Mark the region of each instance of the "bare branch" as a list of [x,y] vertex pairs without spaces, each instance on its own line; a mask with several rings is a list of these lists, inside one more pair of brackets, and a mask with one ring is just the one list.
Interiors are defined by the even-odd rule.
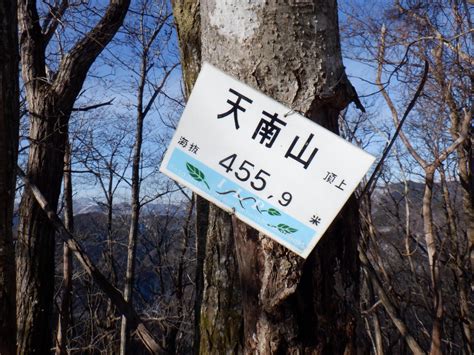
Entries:
[[45,66],[44,43],[43,37],[39,23],[39,18],[35,1],[19,0],[18,3],[18,22],[20,37],[20,49],[22,69],[22,75],[26,86],[31,86],[35,87],[44,85],[45,81],[40,80],[46,78]]
[[392,321],[405,340],[408,346],[414,354],[421,355],[425,353],[418,343],[410,333],[404,321],[399,316],[399,312],[393,301],[390,298],[385,291],[377,275],[365,253],[360,247],[359,249],[359,256],[363,266],[367,273],[370,282],[374,285],[380,300]]
[[50,10],[47,17],[43,23],[43,39],[44,47],[46,47],[53,36],[65,12],[69,6],[69,0],[62,0],[60,5],[52,8]]
[[166,73],[160,84],[156,87],[155,86],[154,92],[152,96],[149,100],[143,112],[143,117],[146,117],[153,104],[159,93],[161,93],[166,81],[171,73],[178,65],[178,63],[177,63],[171,67]]
[[99,108],[105,106],[112,105],[113,102],[115,98],[112,98],[112,99],[106,102],[101,103],[93,105],[76,108],[73,108],[72,111],[79,112],[83,112],[88,111]]
[[[377,59],[378,63],[376,82],[392,114],[392,118],[397,127],[401,124],[400,123],[397,110],[392,100],[388,94],[385,88],[382,84],[381,79],[383,62],[385,51],[385,45],[386,29],[383,25],[381,32],[378,57]],[[398,132],[400,137],[408,150],[413,157],[423,168],[427,166],[427,163],[417,152],[403,132],[404,131],[399,130]]]
[[361,195],[362,196],[369,190],[378,173],[378,172],[383,165],[385,160],[389,153],[394,143],[398,137],[401,131],[403,125],[406,119],[413,108],[423,89],[427,79],[428,75],[429,68],[429,64],[426,60],[423,75],[419,85],[402,118],[399,122],[396,130],[390,142],[385,149],[382,156],[377,165],[369,180],[366,185]]
[[90,67],[100,53],[110,41],[121,24],[130,4],[130,0],[111,0],[104,15],[94,28],[90,31],[80,40],[75,45],[63,58],[60,64],[57,76],[53,84],[53,89],[57,95],[66,100],[74,101],[80,89]]
[[20,167],[17,166],[17,173],[31,191],[39,205],[44,212],[51,223],[59,233],[58,234],[69,247],[88,275],[91,276],[98,286],[110,299],[112,303],[116,306],[118,311],[128,319],[132,330],[136,330],[139,337],[147,349],[153,354],[164,354],[165,352],[159,343],[155,341],[152,335],[131,305],[125,301],[120,291],[112,285],[93,263],[77,240],[71,232],[67,230],[57,213],[53,211],[48,202],[36,185],[32,183]]

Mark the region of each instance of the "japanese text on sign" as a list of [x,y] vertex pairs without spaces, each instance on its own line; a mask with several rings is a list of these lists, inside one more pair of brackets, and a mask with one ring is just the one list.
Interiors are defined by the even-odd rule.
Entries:
[[307,257],[374,161],[373,157],[339,137],[298,114],[287,115],[289,109],[259,92],[223,73],[209,64],[204,64],[174,136],[163,160],[161,171],[206,198],[232,213],[245,222],[302,256]]

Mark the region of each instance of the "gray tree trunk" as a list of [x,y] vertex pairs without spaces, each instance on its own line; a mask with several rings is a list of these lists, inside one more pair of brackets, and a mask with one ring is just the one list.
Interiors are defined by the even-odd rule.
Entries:
[[[47,78],[45,67],[45,50],[51,33],[60,20],[56,18],[44,32],[41,27],[35,1],[18,0],[18,14],[20,34],[20,47],[22,62],[22,73],[25,87],[30,120],[30,146],[27,170],[28,177],[42,192],[52,210],[56,212],[61,186],[64,153],[67,140],[68,123],[74,102],[81,89],[89,68],[119,28],[128,9],[129,0],[112,0],[102,18],[93,29],[74,45],[62,59],[57,73],[52,81]],[[20,220],[17,247],[17,340],[18,352],[22,354],[49,353],[52,345],[52,309],[54,285],[54,227],[50,224],[46,215],[36,201],[31,191],[26,188],[20,206]]]
[[[192,88],[199,73],[201,62],[201,35],[200,4],[200,0],[172,0],[173,13],[179,41],[182,67],[182,72],[186,99],[190,95]],[[194,324],[194,330],[193,353],[198,354],[200,348],[201,330],[200,326],[201,320],[201,307],[204,289],[204,263],[206,252],[209,209],[209,202],[198,195],[195,195],[196,227],[196,260],[195,283]]]
[[[357,248],[359,224],[356,200],[352,198],[306,261],[236,220],[232,221],[231,217],[214,207],[210,208],[204,271],[204,289],[200,320],[201,330],[200,349],[202,353],[234,352],[242,347],[245,353],[289,353],[306,352],[339,354],[356,352],[359,298],[359,271]],[[201,0],[201,44],[202,59],[214,65],[337,133],[339,112],[351,101],[358,102],[355,91],[345,76],[340,49],[336,0],[271,2],[263,1],[244,2],[208,0]],[[232,336],[242,325],[243,314],[243,338],[236,339]],[[240,288],[235,287],[235,274],[240,275]],[[186,46],[182,53],[187,54],[192,43],[180,43]],[[185,27],[178,21],[178,30],[185,31]],[[183,56],[185,71],[189,56]],[[190,19],[184,19],[190,28]],[[234,236],[236,249],[232,248]],[[186,36],[181,32],[180,39]]]
[[[71,323],[72,291],[72,276],[73,272],[72,257],[72,253],[67,243],[63,243],[63,268],[62,293],[59,311],[58,324],[56,334],[56,345],[55,354],[60,355],[67,354],[67,339],[68,329]],[[64,223],[65,227],[70,233],[74,233],[74,221],[73,198],[72,176],[71,165],[71,146],[69,141],[66,146],[64,161],[63,187],[64,205]]]
[[[196,285],[194,315],[194,353],[237,353],[242,351],[242,329],[243,324],[240,294],[232,226],[231,217],[226,213],[199,196],[196,196],[196,270],[195,281]],[[173,12],[176,24],[180,46],[183,77],[186,96],[189,96],[200,69],[201,63],[201,13],[199,0],[172,0]]]
[[[142,152],[144,121],[151,109],[156,99],[161,92],[173,68],[166,70],[162,79],[161,83],[154,87],[151,95],[146,101],[145,98],[147,87],[147,81],[149,81],[149,71],[155,58],[153,45],[158,40],[160,32],[167,23],[166,19],[162,19],[151,27],[141,27],[136,39],[140,46],[140,68],[139,81],[137,95],[137,110],[136,115],[135,138],[132,161],[131,202],[131,219],[128,239],[127,254],[127,261],[124,290],[124,298],[131,306],[133,303],[133,289],[135,277],[136,251],[139,232],[139,224],[141,204],[140,197]],[[127,318],[123,316],[121,322],[120,354],[124,355],[129,352],[130,332]],[[140,14],[140,22],[143,24],[145,17],[150,15],[143,10]],[[143,7],[146,8],[146,4],[142,3]]]
[[0,354],[10,355],[16,353],[16,346],[15,335],[16,331],[15,298],[15,275],[14,250],[12,233],[13,213],[15,193],[16,169],[18,146],[19,114],[19,98],[18,65],[19,59],[18,50],[17,21],[16,12],[17,8],[16,1],[1,1],[0,6]]
[[242,301],[233,233],[232,219],[230,215],[214,205],[210,203],[205,249],[205,254],[203,266],[203,290],[200,314],[200,328],[199,353],[208,354],[241,353],[243,348],[242,329],[243,331]]
[[[141,150],[143,138],[143,125],[145,116],[143,113],[143,95],[146,77],[146,69],[148,65],[146,55],[142,59],[141,75],[138,96],[135,140],[133,152],[131,198],[131,219],[128,239],[127,254],[127,260],[124,291],[124,299],[131,305],[133,304],[132,295],[135,276],[136,252],[140,212],[140,172]],[[122,316],[121,325],[120,354],[125,355],[129,346],[130,336],[130,332],[128,328],[126,317]]]

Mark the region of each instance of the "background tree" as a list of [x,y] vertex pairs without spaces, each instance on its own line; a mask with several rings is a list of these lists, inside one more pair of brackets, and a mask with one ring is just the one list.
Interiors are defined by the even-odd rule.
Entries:
[[[70,326],[72,313],[72,278],[73,274],[72,253],[67,243],[63,243],[63,256],[62,260],[63,266],[63,273],[61,299],[60,303],[56,336],[55,342],[56,344],[55,354],[67,354],[67,345],[68,331]],[[68,140],[66,147],[64,158],[63,194],[64,198],[64,223],[65,227],[70,233],[74,233],[73,186],[72,180],[71,161],[71,146]]]
[[[167,67],[167,61],[163,57],[164,48],[169,41],[169,37],[172,32],[168,30],[169,24],[168,20],[171,16],[166,3],[162,1],[154,3],[145,0],[138,4],[137,13],[138,26],[126,26],[129,36],[137,42],[134,51],[141,60],[137,80],[136,126],[132,160],[131,195],[131,217],[128,239],[126,271],[125,275],[124,298],[132,305],[135,274],[137,240],[139,233],[140,210],[143,204],[151,202],[141,199],[140,190],[142,182],[142,166],[144,122],[154,105],[157,98],[162,92],[168,78],[176,66]],[[127,319],[122,316],[120,354],[125,355],[127,352],[130,334],[127,324]],[[154,82],[155,78],[150,77],[159,70],[161,75],[160,82]]]
[[[374,321],[370,331],[382,338],[376,348],[399,352],[408,347],[415,352],[472,352],[472,315],[473,298],[468,286],[472,279],[470,260],[470,239],[472,222],[472,54],[472,6],[465,1],[397,1],[381,4],[372,9],[359,2],[347,2],[344,11],[347,17],[345,29],[348,57],[378,69],[373,76],[373,80],[365,78],[372,97],[380,96],[380,107],[387,107],[387,114],[381,114],[393,121],[391,135],[422,77],[424,63],[429,64],[425,87],[400,134],[401,142],[396,151],[386,162],[377,188],[372,193],[371,202],[375,206],[370,217],[364,214],[365,227],[363,250],[367,251],[364,273],[378,294],[373,301],[367,301],[365,317]],[[380,206],[385,214],[385,221],[381,219]],[[376,316],[383,326],[375,326]],[[379,127],[378,122],[372,122],[372,127]],[[380,288],[385,293],[384,297],[379,293]]]
[[[131,262],[136,252],[142,257],[151,243],[139,241],[138,235],[152,241],[144,227],[152,213],[159,220],[164,218],[158,214],[164,204],[161,197],[172,191],[168,184],[163,184],[158,177],[158,169],[164,147],[162,141],[167,136],[168,102],[176,103],[174,89],[169,90],[168,79],[172,74],[177,62],[172,41],[173,27],[167,2],[142,1],[133,3],[120,34],[112,42],[111,49],[101,57],[91,78],[85,83],[79,109],[84,112],[73,116],[73,126],[75,143],[73,171],[81,181],[75,183],[86,189],[77,189],[76,194],[81,195],[87,189],[94,191],[92,201],[83,198],[78,205],[90,205],[90,214],[78,216],[78,237],[84,242],[89,254],[110,276],[111,283],[122,289],[126,283],[126,297],[130,302],[132,293],[136,295],[137,309],[150,309],[155,302],[150,293],[155,291],[156,279],[150,277],[151,270],[161,269],[159,265],[150,265],[147,260],[138,260],[136,266],[145,274],[135,276]],[[116,313],[110,302],[105,310],[106,299],[85,273],[79,273],[77,278],[76,317],[74,347],[99,349],[109,352],[118,352],[119,336]],[[105,87],[109,97],[99,110],[96,105],[84,102],[88,92],[94,87],[94,93]],[[132,338],[129,342],[129,351],[138,351],[142,346]],[[133,224],[132,244],[127,239],[124,228]],[[134,195],[133,202],[129,197],[129,190],[140,186],[141,193]],[[174,317],[171,312],[154,309],[154,314],[167,314],[163,319]],[[128,215],[136,207],[145,210],[143,218],[136,212]],[[104,240],[104,216],[102,211],[106,212],[107,241]],[[103,251],[104,261],[95,258],[98,250]],[[107,76],[107,70],[127,75]],[[137,114],[138,126],[128,119]],[[133,280],[148,280],[150,287],[146,285]],[[133,140],[140,148],[133,150]],[[85,226],[83,221],[90,221],[90,226]],[[150,270],[143,269],[144,262]],[[166,305],[168,301],[155,303]],[[157,323],[157,315],[151,323]],[[169,259],[170,266],[176,261]],[[169,238],[170,233],[166,233],[164,238]],[[121,341],[123,349],[127,343]],[[80,109],[84,106],[93,110]],[[100,197],[99,189],[105,194]],[[94,181],[97,187],[90,187]],[[145,116],[153,116],[145,121]],[[158,337],[162,331],[158,329]],[[168,283],[162,286],[168,288]]]
[[19,119],[19,91],[18,66],[19,62],[18,47],[17,22],[16,12],[17,8],[15,1],[5,1],[0,4],[0,212],[0,315],[0,353],[7,355],[16,354],[16,347],[15,334],[16,330],[15,299],[15,280],[14,251],[12,229],[13,209],[15,196],[16,168],[18,149]]
[[[63,2],[51,7],[44,21],[40,21],[36,1],[26,1],[21,0],[18,4],[22,74],[25,87],[30,124],[30,142],[27,172],[29,177],[44,195],[51,209],[56,211],[61,185],[65,147],[67,140],[68,124],[71,111],[91,65],[119,28],[128,9],[129,0],[112,0],[95,26],[74,44],[67,53],[63,55],[55,73],[49,73],[56,68],[47,65],[46,57],[48,48],[66,10],[68,2]],[[27,189],[23,195],[20,207],[20,220],[17,249],[17,344],[19,353],[47,353],[51,347],[51,323],[54,282],[54,229],[37,203],[32,193]]]

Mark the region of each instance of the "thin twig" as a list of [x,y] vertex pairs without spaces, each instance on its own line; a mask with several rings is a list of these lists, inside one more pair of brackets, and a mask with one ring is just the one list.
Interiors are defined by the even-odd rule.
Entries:
[[382,156],[359,198],[369,191],[373,182],[376,178],[378,172],[383,164],[399,134],[406,119],[413,108],[417,100],[421,94],[427,79],[429,70],[429,63],[425,60],[424,72],[420,83],[414,96],[410,102],[402,118],[399,123],[395,132],[390,142],[385,149]]
[[71,109],[73,110],[71,111],[78,112],[82,112],[91,110],[99,108],[105,106],[111,105],[113,102],[115,98],[112,98],[112,99],[106,102],[101,103],[93,105],[81,107]]

